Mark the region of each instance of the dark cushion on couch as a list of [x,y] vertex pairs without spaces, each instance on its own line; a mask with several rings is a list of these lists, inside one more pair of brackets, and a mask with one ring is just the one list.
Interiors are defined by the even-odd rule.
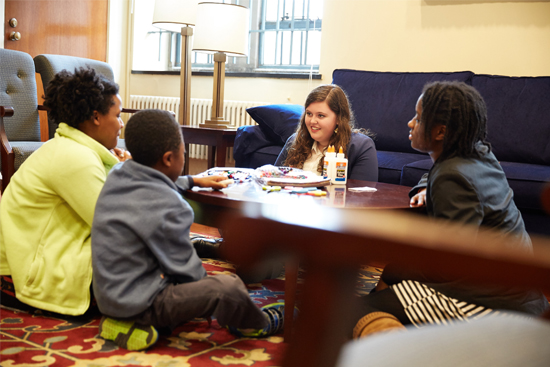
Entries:
[[248,164],[251,158],[258,150],[268,146],[272,146],[275,144],[268,139],[259,126],[255,125],[251,126],[242,126],[238,128],[235,139],[233,153],[234,151],[234,156],[236,167],[249,168],[258,168],[256,167],[252,167]]
[[304,107],[296,104],[274,104],[276,105],[271,105],[252,107],[247,109],[247,112],[258,125],[270,141],[274,144],[284,146],[288,138],[294,133],[304,111]]
[[461,72],[407,73],[360,71],[356,70],[338,69],[333,72],[333,83],[339,85],[348,95],[357,125],[370,130],[375,134],[374,140],[377,151],[386,151],[410,153],[418,153],[409,146],[407,123],[414,117],[416,103],[424,85],[429,82],[438,81],[460,81],[469,83],[474,73],[467,71]]
[[406,186],[413,186],[417,185],[421,177],[430,170],[433,165],[431,158],[428,158],[407,164],[403,167],[400,184]]
[[403,167],[410,163],[426,159],[428,154],[414,153],[391,152],[387,151],[377,151],[377,154],[379,170],[378,182],[394,184],[400,184]]
[[492,145],[495,156],[501,161],[548,165],[550,165],[550,77],[513,77],[490,75],[481,75],[475,74],[472,79],[472,86],[478,90],[486,102],[488,111],[488,140]]

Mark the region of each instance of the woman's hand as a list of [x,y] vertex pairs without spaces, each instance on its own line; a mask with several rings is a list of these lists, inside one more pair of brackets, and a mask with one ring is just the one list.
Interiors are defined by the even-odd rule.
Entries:
[[412,197],[410,201],[410,206],[413,207],[422,207],[426,205],[426,188],[421,188],[417,193],[417,194]]
[[114,148],[110,151],[119,159],[119,161],[123,162],[129,159],[131,159],[131,154],[127,151],[123,149],[118,148]]
[[228,180],[227,177],[221,176],[211,176],[197,177],[193,176],[193,179],[195,186],[204,187],[209,187],[218,190],[228,187],[232,180]]

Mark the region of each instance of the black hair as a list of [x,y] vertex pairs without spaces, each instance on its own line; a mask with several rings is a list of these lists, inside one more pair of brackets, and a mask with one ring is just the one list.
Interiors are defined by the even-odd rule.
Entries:
[[49,108],[49,118],[54,120],[57,124],[63,122],[74,128],[79,128],[79,124],[93,117],[93,112],[98,111],[101,115],[106,115],[114,104],[113,96],[118,95],[119,88],[117,84],[101,75],[95,72],[95,70],[90,68],[77,68],[73,73],[63,70],[55,75],[53,79],[47,86],[45,95],[44,106]]
[[172,114],[169,111],[154,109],[140,111],[132,115],[126,124],[125,133],[125,141],[126,147],[132,156],[133,160],[141,164],[151,167],[161,160],[165,153],[171,151],[176,151],[183,142],[180,125],[176,121]]
[[478,156],[475,146],[479,141],[491,149],[491,144],[486,141],[487,133],[487,109],[484,100],[475,88],[462,82],[433,82],[424,86],[421,99],[422,103],[421,123],[425,123],[424,136],[429,142],[432,129],[439,124],[446,126],[446,130],[443,142],[443,150],[438,160],[443,160],[457,156],[464,157]]

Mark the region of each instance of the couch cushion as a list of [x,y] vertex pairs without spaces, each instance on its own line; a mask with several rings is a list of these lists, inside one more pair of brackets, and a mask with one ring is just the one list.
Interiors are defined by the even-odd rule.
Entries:
[[473,75],[472,84],[480,93],[486,102],[488,111],[488,141],[492,144],[495,156],[501,161],[550,165],[550,77],[513,77],[489,75]]
[[296,104],[277,104],[275,105],[271,105],[252,107],[247,109],[247,113],[251,116],[253,120],[257,122],[261,129],[269,140],[274,144],[283,146],[288,138],[294,133],[304,111],[304,107]]
[[267,146],[262,148],[261,148],[256,151],[248,156],[247,168],[257,168],[269,164],[274,165],[277,158],[281,150],[281,146]]
[[[233,152],[236,166],[239,167],[246,167],[246,163],[249,159],[249,155],[261,148],[274,145],[272,141],[268,140],[260,127],[256,125],[252,126],[242,126],[238,128],[235,139]],[[278,149],[282,149],[283,144]]]
[[433,165],[431,158],[425,159],[416,161],[405,165],[402,172],[400,183],[402,185],[409,186],[413,186],[417,185],[421,178],[423,174],[428,173]]
[[474,73],[468,71],[462,72],[407,73],[359,71],[355,70],[338,69],[333,72],[333,83],[338,85],[348,94],[356,120],[356,124],[361,127],[372,130],[376,135],[374,139],[377,150],[411,153],[418,153],[409,146],[407,122],[415,115],[415,106],[425,84],[434,81],[460,81],[469,83]]
[[537,165],[533,164],[526,164],[511,162],[502,162],[501,160],[500,164],[507,177],[510,186],[514,192],[514,200],[518,208],[537,209],[542,209],[541,200],[542,189],[547,182],[550,182],[550,166]]
[[378,150],[377,153],[379,172],[378,182],[394,184],[400,184],[401,175],[403,166],[412,162],[426,159],[427,155],[426,154],[422,154],[381,151]]

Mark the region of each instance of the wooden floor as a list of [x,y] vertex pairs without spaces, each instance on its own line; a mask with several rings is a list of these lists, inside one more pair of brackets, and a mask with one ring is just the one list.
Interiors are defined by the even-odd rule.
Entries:
[[190,158],[189,161],[189,174],[192,175],[196,175],[205,171],[208,169],[207,163],[207,159],[196,159]]
[[221,237],[219,230],[216,228],[203,225],[195,223],[193,223],[191,227],[191,232],[202,234],[209,236],[217,237]]

